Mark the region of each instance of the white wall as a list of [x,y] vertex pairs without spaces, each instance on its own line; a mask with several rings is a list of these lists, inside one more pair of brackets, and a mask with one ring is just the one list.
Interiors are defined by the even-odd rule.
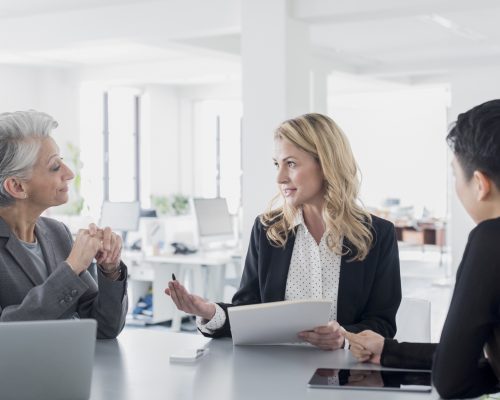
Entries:
[[446,217],[447,196],[447,150],[445,139],[447,129],[446,110],[449,95],[443,87],[426,88],[409,87],[384,91],[346,93],[340,94],[330,93],[329,104],[329,114],[343,129],[350,141],[353,151],[362,173],[361,197],[366,206],[380,207],[382,200],[388,197],[401,198],[402,205],[415,206],[416,211],[421,213],[424,206],[432,211],[435,216]]
[[67,142],[78,145],[80,140],[79,123],[79,89],[80,83],[77,71],[69,69],[64,69],[42,68],[39,72],[39,80],[38,84],[40,109],[52,115],[58,121],[59,126],[54,132],[54,137],[59,144],[63,151]]
[[0,96],[0,112],[34,109],[49,113],[59,122],[59,126],[54,132],[54,137],[63,151],[65,142],[78,143],[79,138],[78,125],[78,75],[70,69],[42,67],[10,66],[1,65],[0,70],[0,86],[2,90],[2,96]]
[[145,147],[149,145],[149,158],[143,153],[142,162],[143,168],[150,171],[149,180],[143,183],[150,188],[150,193],[154,195],[170,195],[181,191],[182,154],[190,150],[181,148],[180,143],[180,115],[178,90],[174,86],[160,85],[147,85],[144,89],[142,106],[144,122],[143,140]]
[[83,83],[80,88],[79,96],[81,100],[79,109],[80,117],[80,124],[79,129],[80,135],[81,157],[83,162],[83,166],[81,171],[82,177],[81,191],[86,203],[83,212],[86,215],[91,215],[95,220],[100,214],[100,210],[103,194],[103,129],[103,95],[104,89],[99,85],[88,83]]
[[0,66],[0,86],[2,89],[2,96],[0,96],[0,110],[3,112],[21,110],[25,110],[31,108],[35,109],[40,107],[40,94],[38,89],[39,83],[39,69],[26,67],[12,66]]

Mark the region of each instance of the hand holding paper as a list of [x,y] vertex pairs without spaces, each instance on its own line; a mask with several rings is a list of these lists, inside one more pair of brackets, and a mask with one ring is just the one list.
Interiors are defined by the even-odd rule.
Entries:
[[342,347],[344,342],[343,328],[339,324],[337,321],[330,321],[327,325],[316,327],[311,331],[306,331],[300,332],[298,336],[302,339],[324,350],[334,350],[338,349]]
[[315,327],[328,324],[328,317],[331,305],[331,300],[304,300],[282,301],[258,304],[229,307],[228,310],[233,340],[234,345],[247,344],[265,344],[298,343],[305,341],[297,333],[311,330]]

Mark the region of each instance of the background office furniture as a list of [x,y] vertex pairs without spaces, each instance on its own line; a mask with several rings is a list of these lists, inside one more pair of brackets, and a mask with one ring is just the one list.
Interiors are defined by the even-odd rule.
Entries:
[[421,245],[435,245],[441,248],[445,247],[445,227],[444,223],[419,222],[415,225],[399,224],[395,224],[397,237],[399,241],[407,242],[412,244]]
[[310,389],[307,384],[316,368],[352,368],[381,370],[386,369],[373,365],[357,363],[348,350],[325,351],[310,347],[294,346],[233,346],[230,339],[212,340],[208,345],[209,353],[192,364],[169,364],[169,355],[185,348],[197,347],[204,344],[202,336],[197,335],[145,330],[129,329],[124,331],[117,340],[98,341],[96,348],[91,400],[121,399],[126,400],[163,400],[167,399],[184,400],[253,400],[257,399],[318,400],[349,400],[361,398],[368,400],[432,400],[440,398],[435,389],[430,393],[400,393],[365,391]]
[[192,198],[192,208],[195,216],[197,233],[198,245],[201,248],[210,248],[211,245],[222,245],[228,247],[235,247],[235,235],[232,216],[229,213],[226,198]]
[[[139,226],[140,251],[127,251],[123,253],[124,262],[129,266],[130,310],[134,309],[138,300],[152,290],[153,302],[152,316],[137,315],[133,323],[139,319],[144,323],[158,323],[173,319],[173,330],[180,330],[180,320],[184,313],[178,312],[172,301],[164,292],[173,272],[180,282],[187,285],[190,291],[213,301],[224,301],[224,288],[226,284],[238,285],[241,277],[241,260],[238,249],[234,247],[236,241],[233,229],[232,218],[228,211],[225,199],[217,198],[215,199],[194,199],[192,206],[193,214],[177,217],[141,218]],[[171,242],[182,242],[193,248],[194,243],[201,242],[204,246],[197,253],[184,255],[172,254]],[[234,278],[230,282],[226,281],[226,268],[229,264],[235,268]]]
[[117,202],[103,201],[101,209],[101,214],[99,226],[103,228],[109,226],[112,230],[121,232],[123,241],[126,245],[126,236],[129,231],[137,231],[139,226],[139,220],[141,211],[139,202]]
[[219,251],[199,252],[194,254],[186,255],[145,256],[139,252],[127,252],[124,257],[125,262],[129,267],[129,283],[131,291],[131,304],[135,305],[140,297],[144,295],[152,286],[153,298],[153,316],[147,319],[147,323],[159,323],[172,319],[172,329],[176,331],[180,330],[181,319],[184,314],[177,309],[170,297],[165,294],[164,290],[172,277],[173,272],[176,276],[177,280],[183,284],[189,283],[188,288],[191,292],[213,301],[224,301],[224,282],[227,265],[232,264],[239,266],[239,261],[233,259],[234,251]]
[[425,246],[428,245],[438,246],[440,251],[440,258],[439,265],[443,265],[443,255],[446,250],[446,225],[444,221],[435,220],[437,221],[415,221],[414,223],[410,223],[407,221],[395,221],[395,225],[397,240],[407,244],[421,246],[422,251],[425,251]]
[[397,330],[395,338],[399,341],[416,342],[430,342],[431,334],[431,328],[430,324],[431,320],[431,304],[428,300],[403,297],[400,306],[396,315],[396,320]]

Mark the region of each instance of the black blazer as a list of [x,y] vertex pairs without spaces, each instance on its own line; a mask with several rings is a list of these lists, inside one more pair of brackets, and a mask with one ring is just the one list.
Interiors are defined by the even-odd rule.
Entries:
[[497,352],[490,353],[488,359],[485,359],[483,349],[486,344],[496,340],[496,333],[500,328],[500,245],[500,218],[482,221],[471,231],[456,276],[456,281],[448,313],[443,327],[439,344],[433,343],[399,343],[394,340],[385,340],[380,362],[384,366],[394,368],[419,369],[432,369],[433,383],[441,398],[475,398],[483,394],[500,392],[500,373],[496,374],[494,366],[500,364],[500,357]]
[[[349,331],[354,332],[370,329],[386,337],[394,337],[396,330],[395,316],[401,300],[401,286],[398,250],[394,224],[372,215],[372,231],[374,239],[370,252],[363,261],[348,261],[352,256],[352,252],[342,257],[338,293],[337,321]],[[227,315],[227,308],[232,306],[271,302],[284,300],[287,278],[296,235],[290,235],[284,248],[272,246],[267,238],[265,228],[257,217],[252,230],[249,246],[239,290],[235,293],[231,304],[218,303],[226,313],[226,324],[212,334],[202,333],[206,336],[217,338],[231,336],[229,319]],[[344,245],[351,250],[349,243],[345,240]]]

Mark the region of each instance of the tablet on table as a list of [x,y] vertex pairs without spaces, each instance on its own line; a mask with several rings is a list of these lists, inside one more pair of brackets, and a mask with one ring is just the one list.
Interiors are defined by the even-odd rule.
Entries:
[[377,370],[345,369],[318,368],[308,383],[308,387],[315,388],[350,389],[373,390],[407,391],[411,392],[430,392],[432,388],[431,381],[431,371],[401,370]]

